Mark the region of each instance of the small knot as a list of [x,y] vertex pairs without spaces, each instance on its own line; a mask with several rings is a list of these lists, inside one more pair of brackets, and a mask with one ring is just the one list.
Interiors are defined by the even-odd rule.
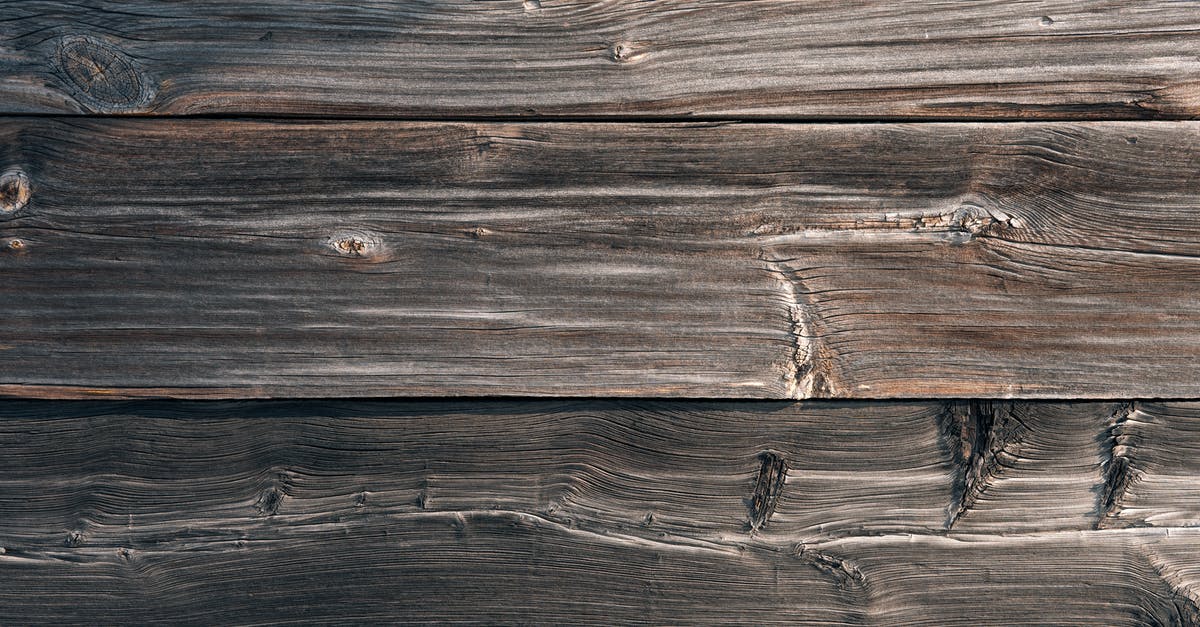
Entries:
[[73,531],[68,534],[64,542],[65,547],[78,547],[83,543],[84,537],[81,531]]
[[1042,16],[1039,20],[1040,25],[1046,27],[1053,25],[1055,22],[1051,17],[1047,16]]
[[492,231],[483,227],[476,227],[465,232],[470,238],[475,239],[482,239],[482,238],[492,234]]
[[634,61],[641,56],[635,49],[630,42],[616,42],[609,47],[608,52],[608,58],[615,63],[629,63]]
[[17,252],[21,252],[25,250],[27,246],[26,242],[23,240],[18,238],[14,238],[9,240],[7,244],[7,248],[12,251]]
[[382,244],[381,239],[374,234],[362,231],[342,231],[331,236],[327,241],[328,247],[341,256],[349,258],[364,258],[374,256],[379,250]]
[[523,5],[524,10],[529,11],[537,10],[542,8],[540,0],[524,0]]
[[89,109],[101,113],[137,110],[142,109],[152,101],[156,94],[156,87],[134,59],[119,49],[99,39],[87,36],[72,36],[61,39],[58,45],[54,61],[58,71],[65,81],[75,99]]
[[0,174],[0,212],[13,213],[25,207],[30,200],[31,192],[28,178],[21,170],[11,170]]
[[285,495],[279,490],[273,487],[263,492],[255,506],[260,515],[269,517],[275,515],[278,511]]

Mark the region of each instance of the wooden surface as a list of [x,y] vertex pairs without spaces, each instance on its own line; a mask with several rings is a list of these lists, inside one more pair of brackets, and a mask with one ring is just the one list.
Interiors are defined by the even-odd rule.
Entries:
[[1200,17],[1191,3],[1165,0],[1142,2],[1114,1],[975,2],[772,0],[565,1],[559,0],[438,1],[392,0],[319,2],[207,0],[170,3],[148,0],[63,2],[24,0],[5,3],[0,29],[0,113],[235,114],[443,117],[488,116],[700,116],[802,118],[1006,118],[1190,118],[1200,113],[1197,76],[1200,71]]
[[1200,625],[1200,401],[1200,345],[1200,10],[1183,1],[453,0],[283,1],[0,1],[0,398],[0,429],[0,624],[447,624]]
[[1200,395],[1200,190],[1195,183],[1197,123],[818,125],[736,124],[450,124],[440,123],[11,119],[0,123],[8,210],[0,214],[1,393],[45,397],[130,396],[197,397],[451,395],[673,396],[771,398],[836,397],[1188,397]]
[[423,621],[491,623],[769,623],[913,625],[1037,624],[1188,625],[1200,620],[1200,499],[1194,476],[1200,405],[1193,403],[668,402],[579,400],[490,402],[0,402],[0,579],[0,621],[7,623],[211,623],[232,624]]

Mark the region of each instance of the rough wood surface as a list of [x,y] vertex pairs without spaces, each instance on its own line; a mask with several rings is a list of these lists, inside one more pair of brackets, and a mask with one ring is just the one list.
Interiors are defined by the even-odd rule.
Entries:
[[[1200,530],[1193,528],[1200,508],[1181,476],[1196,438],[1197,404],[1051,403],[757,403],[575,400],[495,402],[0,402],[0,622],[17,624],[178,623],[238,624],[409,621],[496,623],[779,623],[906,625],[1048,624],[1188,625],[1200,620]],[[1095,530],[1111,479],[1113,423],[1147,425],[1178,422],[1173,431],[1144,429],[1128,456],[1139,476],[1120,497],[1122,522],[1157,509],[1173,515],[1142,518],[1140,524],[1166,528]]]
[[200,0],[170,3],[153,0],[26,1],[5,3],[0,29],[0,113],[91,113],[352,115],[383,116],[746,116],[850,118],[1187,118],[1200,114],[1200,17],[1189,2],[1124,0],[1005,2],[762,0],[575,1],[551,0],[450,1],[394,0],[320,2]]
[[865,125],[492,124],[11,119],[0,123],[0,295],[6,306],[0,337],[0,393],[50,397],[119,396],[620,395],[718,397],[1190,397],[1200,395],[1200,189],[1194,184],[1200,123],[1169,122]]

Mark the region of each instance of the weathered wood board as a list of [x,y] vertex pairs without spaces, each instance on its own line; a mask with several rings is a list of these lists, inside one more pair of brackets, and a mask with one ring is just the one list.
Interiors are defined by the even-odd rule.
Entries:
[[994,397],[1095,398],[1200,396],[1200,191],[1196,183],[1200,123],[1166,122],[861,125],[308,122],[11,118],[0,123],[0,294],[6,309],[0,332],[0,392],[11,395],[217,397],[443,395],[531,395],[797,398]]
[[[1185,453],[1197,445],[1200,405],[1193,403],[763,403],[570,400],[499,402],[0,402],[0,623],[214,623],[230,624],[424,621],[494,623],[770,623],[912,625],[1039,624],[1196,624],[1200,581],[1200,504],[1194,482],[1179,480],[1196,465]],[[1124,504],[1118,518],[1128,529],[1094,529],[1115,510],[1109,501]],[[1150,427],[1170,420],[1170,432]]]
[[148,0],[28,1],[5,3],[0,29],[0,113],[233,114],[442,117],[485,116],[700,116],[804,118],[1057,118],[1189,118],[1200,114],[1200,16],[1190,1],[1080,1],[991,2],[728,0],[607,1],[553,0],[448,1],[388,0],[322,2],[207,0],[171,3]]

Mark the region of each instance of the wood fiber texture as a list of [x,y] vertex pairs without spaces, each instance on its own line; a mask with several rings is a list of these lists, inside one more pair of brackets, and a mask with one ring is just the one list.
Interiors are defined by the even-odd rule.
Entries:
[[451,395],[519,395],[801,398],[1039,397],[1044,398],[1190,397],[1200,395],[1200,190],[1194,180],[1200,124],[1188,122],[875,124],[723,124],[455,123],[31,119],[0,121],[0,272],[5,314],[0,330],[0,392],[41,397],[136,396],[209,397]]
[[[697,402],[566,400],[492,402],[0,402],[0,407],[0,611],[3,623],[311,624],[402,620],[456,623],[701,623],[923,625],[1034,624],[1195,625],[1200,577],[1200,489],[1180,478],[1193,471],[1200,412],[1196,403],[892,402]],[[1118,528],[1104,527],[1110,497],[1119,504]]]
[[683,624],[943,626],[1012,625],[1200,625],[1200,401],[1200,360],[1200,36],[1194,1],[664,0],[188,0],[23,0],[0,5],[0,398],[0,434],[0,625]]
[[1190,118],[1200,113],[1200,17],[1189,2],[1162,0],[1143,2],[1113,1],[977,2],[773,0],[562,1],[558,0],[440,1],[413,0],[324,2],[209,0],[170,3],[153,0],[26,1],[5,3],[0,29],[0,113],[217,114],[400,116],[700,116],[804,118],[1109,118]]

